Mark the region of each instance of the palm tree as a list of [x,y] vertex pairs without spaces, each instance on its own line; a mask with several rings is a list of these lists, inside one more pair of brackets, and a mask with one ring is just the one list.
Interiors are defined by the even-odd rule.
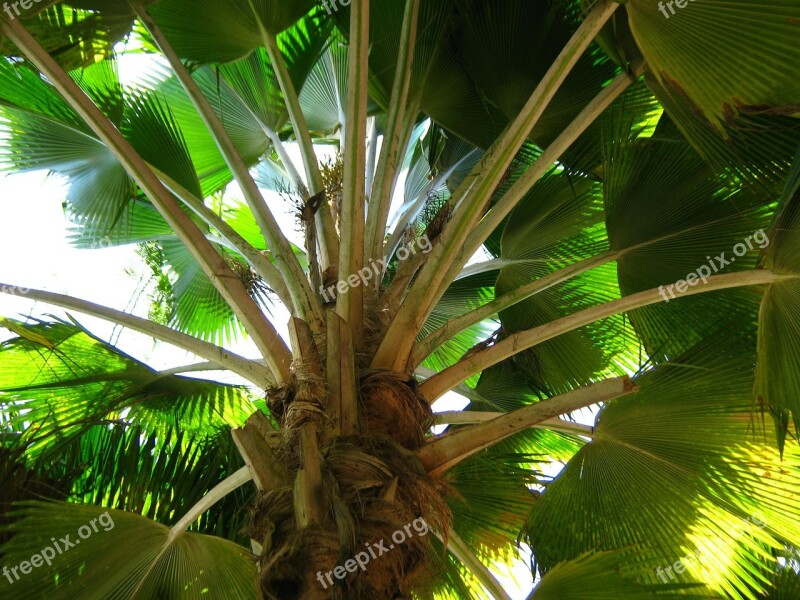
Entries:
[[[797,0],[672,2],[588,0],[389,0],[315,3],[311,0],[29,0],[4,5],[0,18],[0,161],[11,171],[49,170],[68,183],[65,207],[76,246],[135,244],[152,273],[150,319],[61,294],[0,283],[0,291],[103,319],[194,354],[197,363],[159,372],[93,334],[72,317],[0,321],[14,335],[0,346],[4,533],[2,594],[14,598],[511,598],[495,574],[525,543],[531,550],[535,598],[800,598],[795,548],[800,547],[800,279],[800,87]],[[150,55],[150,68],[133,83],[119,80],[123,38],[130,53]],[[294,244],[274,215],[279,201],[295,210],[304,244]],[[452,390],[470,400],[464,410],[433,413],[432,403]],[[244,335],[260,356],[234,354],[230,345]],[[591,406],[595,425],[576,423],[568,415]],[[277,305],[289,311],[288,336],[278,334]],[[201,378],[201,371],[231,372],[234,383]]]

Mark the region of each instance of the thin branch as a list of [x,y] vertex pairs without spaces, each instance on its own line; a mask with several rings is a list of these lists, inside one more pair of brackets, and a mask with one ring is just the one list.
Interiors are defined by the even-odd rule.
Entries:
[[[353,0],[350,12],[350,31],[348,61],[348,92],[346,104],[345,147],[343,166],[343,187],[340,223],[341,238],[339,260],[339,280],[344,281],[360,272],[364,264],[364,214],[365,206],[366,138],[369,68],[369,30],[370,0]],[[353,342],[356,349],[361,348],[363,335],[364,286],[348,286],[348,291],[337,296],[337,311],[348,323],[352,331]]]
[[245,288],[224,260],[216,251],[190,217],[183,210],[142,158],[114,125],[31,34],[25,28],[20,20],[0,21],[0,31],[14,43],[62,95],[67,102],[84,120],[151,200],[163,217],[190,251],[212,283],[242,322],[275,376],[280,382],[288,377],[291,358],[288,349]]
[[262,124],[265,134],[270,140],[286,173],[290,179],[298,189],[304,189],[306,186],[280,137],[275,131]]
[[196,82],[186,68],[164,34],[142,4],[131,2],[139,19],[147,29],[163,53],[206,126],[239,185],[250,209],[254,215],[276,261],[278,269],[281,273],[285,284],[292,296],[294,307],[301,317],[320,328],[322,327],[322,311],[316,296],[313,292],[302,268],[289,243],[267,205],[247,166],[239,153],[220,119]]
[[[434,421],[435,425],[463,425],[483,423],[500,417],[508,413],[498,412],[462,411],[447,411],[434,414]],[[589,436],[593,435],[594,429],[592,426],[585,425],[558,418],[550,418],[532,427],[536,428],[547,429]]]
[[465,314],[450,320],[419,342],[415,347],[410,361],[412,366],[417,366],[437,348],[460,332],[534,295],[597,267],[617,259],[620,252],[609,251],[596,256],[583,260],[558,270],[513,290]]
[[365,189],[369,195],[371,193],[375,173],[375,169],[377,157],[378,137],[377,117],[370,117],[368,129],[369,130],[368,141],[368,152],[366,165],[365,182]]
[[[534,328],[515,333],[495,344],[477,352],[435,375],[421,384],[420,391],[431,403],[457,384],[478,373],[522,351],[541,343],[599,320],[632,310],[665,301],[666,295],[663,286],[627,296],[601,305],[589,308]],[[755,270],[715,276],[709,278],[705,285],[699,281],[695,287],[687,289],[678,299],[692,295],[726,289],[767,284],[780,280],[794,278],[794,275],[779,275],[767,270]]]
[[[325,191],[323,180],[315,152],[310,132],[300,104],[299,98],[282,53],[277,44],[276,38],[265,29],[252,0],[247,0],[260,29],[262,40],[282,92],[284,100],[303,161],[311,197]],[[337,267],[339,245],[329,202],[324,202],[314,217],[320,249],[321,270]]]
[[406,4],[400,37],[397,61],[389,107],[387,123],[377,169],[370,196],[365,234],[365,261],[382,257],[385,230],[393,192],[401,166],[401,151],[409,139],[404,126],[408,122],[406,111],[416,113],[416,107],[407,107],[408,103],[419,18],[420,0],[406,0]]
[[[31,289],[24,294],[27,298],[68,309],[109,321],[176,346],[214,363],[218,368],[227,369],[236,373],[262,388],[266,388],[275,385],[275,380],[266,367],[258,362],[247,359],[220,347],[154,322],[120,311],[69,296],[40,290]],[[0,292],[14,295],[13,288],[0,284]]]
[[184,373],[197,372],[203,372],[221,370],[221,366],[215,362],[203,362],[201,363],[195,363],[176,367],[160,371],[156,374],[160,377],[167,377]]
[[373,360],[372,368],[386,368],[402,371],[406,370],[415,339],[436,300],[439,288],[446,276],[451,263],[457,258],[466,237],[483,215],[483,211],[517,153],[580,57],[618,7],[618,3],[602,1],[597,3],[557,58],[516,118],[508,126],[451,198],[457,210],[442,235],[442,243],[433,251],[430,259],[419,275],[402,307],[393,321]]
[[293,312],[293,301],[280,273],[268,258],[246,240],[201,200],[176,181],[161,171],[151,165],[151,169],[171,192],[210,226],[217,230],[224,239],[237,251],[241,254],[276,294],[290,312]]
[[[492,572],[483,564],[456,532],[451,529],[447,535],[447,541],[446,545],[449,550],[463,565],[467,567],[470,573],[477,578],[480,583],[494,600],[512,600],[511,596],[506,593],[502,585],[496,578]],[[444,543],[442,537],[436,534],[437,538]]]
[[644,62],[640,59],[631,65],[630,72],[624,72],[619,75],[594,98],[586,108],[564,129],[535,162],[493,206],[474,229],[469,233],[456,261],[448,267],[448,273],[439,290],[439,298],[463,266],[498,227],[514,208],[528,193],[538,181],[586,129],[631,85],[641,76],[644,70]]
[[479,451],[494,445],[512,435],[532,427],[556,416],[633,393],[638,389],[627,376],[603,381],[573,390],[565,394],[547,399],[516,410],[480,424],[463,428],[441,437],[427,444],[415,453],[431,476],[437,477]]
[[442,186],[451,175],[462,163],[466,159],[468,155],[466,155],[449,168],[441,173],[432,181],[427,185],[425,189],[409,208],[399,217],[388,240],[385,244],[383,248],[384,257],[392,257],[400,244],[407,228],[418,215],[427,201],[430,193]]
[[229,494],[233,492],[250,481],[252,477],[249,467],[244,466],[217,485],[205,495],[170,529],[169,538],[167,543],[169,543],[182,533],[204,513],[215,504]]

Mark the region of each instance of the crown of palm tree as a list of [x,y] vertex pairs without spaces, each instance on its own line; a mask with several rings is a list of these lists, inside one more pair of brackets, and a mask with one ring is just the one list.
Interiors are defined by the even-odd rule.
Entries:
[[[798,598],[800,532],[800,121],[800,7],[795,0],[714,1],[384,0],[318,4],[311,0],[28,0],[4,4],[0,22],[0,166],[11,172],[50,171],[66,181],[65,215],[76,247],[136,245],[149,274],[149,319],[64,294],[1,283],[0,291],[66,309],[68,318],[0,319],[12,338],[0,344],[0,458],[2,462],[2,597],[115,599],[513,598],[503,575],[525,547],[531,555],[531,599]],[[195,355],[198,362],[159,372],[84,328],[72,314],[99,317]],[[431,405],[450,391],[469,400],[464,409],[442,412]],[[126,59],[150,57],[133,83],[119,77]],[[235,384],[199,377],[201,371],[229,371]],[[256,358],[231,350],[242,337],[252,341]],[[298,240],[275,215],[294,212]],[[591,407],[594,425],[578,423],[569,414]],[[287,336],[277,318],[279,306],[290,313]]]

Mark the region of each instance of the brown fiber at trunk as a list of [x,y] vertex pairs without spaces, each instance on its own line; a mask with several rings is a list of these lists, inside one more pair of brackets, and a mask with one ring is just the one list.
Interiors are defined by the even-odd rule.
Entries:
[[[245,533],[260,546],[261,590],[263,598],[280,600],[365,599],[390,599],[411,598],[411,590],[420,591],[439,574],[445,555],[433,547],[434,534],[420,535],[413,528],[402,544],[393,543],[391,536],[421,517],[430,529],[446,538],[452,517],[445,499],[449,490],[442,481],[430,478],[412,451],[422,446],[433,415],[427,402],[418,394],[415,380],[399,373],[366,370],[359,381],[359,434],[340,436],[324,410],[327,402],[325,382],[310,369],[295,363],[291,383],[268,393],[268,405],[284,429],[268,436],[274,459],[287,471],[285,481],[260,493]],[[297,473],[302,467],[300,428],[309,426],[318,432],[322,514],[306,527],[299,527]],[[323,586],[316,574],[324,575],[382,540],[392,550],[370,559],[368,564],[339,580],[331,575],[334,586]]]

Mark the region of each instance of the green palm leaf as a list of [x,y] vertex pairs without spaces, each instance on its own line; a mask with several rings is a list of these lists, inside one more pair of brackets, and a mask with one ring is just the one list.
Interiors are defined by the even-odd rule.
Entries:
[[[720,128],[722,121],[730,122],[739,113],[797,114],[798,83],[788,70],[777,68],[777,64],[790,64],[800,62],[800,51],[796,43],[798,25],[793,20],[798,6],[791,0],[779,0],[775,2],[751,2],[744,5],[734,0],[719,0],[711,3],[689,4],[683,9],[668,7],[666,18],[657,3],[641,0],[633,0],[626,5],[632,33],[652,72],[661,83],[682,94],[686,102],[696,107],[714,127]],[[724,64],[726,68],[713,77],[704,76],[717,64]],[[765,64],[775,64],[776,68],[764,69]]]
[[[714,592],[734,598],[751,598],[754,590],[765,589],[775,562],[770,553],[796,541],[799,504],[793,494],[776,492],[796,485],[799,472],[795,449],[781,461],[761,422],[752,420],[750,393],[755,342],[752,335],[722,330],[714,337],[669,363],[639,377],[640,393],[607,405],[598,416],[593,441],[577,453],[560,476],[549,486],[531,514],[527,533],[542,570],[548,572],[559,562],[593,549],[610,550],[637,546],[641,559],[651,566],[642,582],[706,583]],[[667,577],[664,570],[678,561],[686,568]]]
[[54,557],[50,566],[42,562],[28,574],[20,571],[21,580],[11,583],[4,577],[0,583],[4,596],[11,595],[22,600],[45,597],[56,599],[81,597],[88,600],[139,599],[162,597],[193,599],[210,598],[245,600],[257,598],[256,571],[249,550],[223,539],[183,532],[171,533],[168,527],[131,513],[88,506],[36,502],[22,505],[16,515],[24,518],[10,526],[15,536],[4,548],[6,564],[17,565],[50,547]]
[[[42,3],[32,3],[27,10],[21,1],[16,6],[9,2],[9,11],[3,15],[26,18],[26,27],[36,35],[43,45],[62,66],[69,70],[89,66],[112,55],[114,45],[128,35],[133,25],[133,14],[127,4],[114,0],[99,2],[93,0],[64,3],[57,3],[52,0],[46,0]],[[4,37],[0,42],[0,54],[7,56],[20,56],[19,51]]]
[[694,586],[646,585],[637,584],[634,579],[637,574],[635,569],[625,568],[624,562],[630,552],[619,551],[615,552],[588,552],[571,560],[559,563],[537,585],[527,600],[556,600],[567,598],[574,600],[645,600],[665,597],[701,599],[715,597],[704,593],[692,593]]
[[[274,35],[290,27],[314,6],[313,0],[301,0],[289,3],[272,0],[253,0],[249,2],[238,2],[234,0],[215,1],[203,0],[190,5],[178,0],[167,0],[155,4],[151,10],[160,27],[183,58],[202,63],[224,63],[243,58],[262,45],[259,24]],[[253,18],[258,14],[258,22]]]
[[753,269],[757,264],[759,253],[771,240],[760,230],[767,225],[772,209],[772,199],[760,190],[741,186],[725,177],[718,176],[679,135],[670,120],[664,115],[652,137],[619,137],[607,141],[604,171],[605,218],[611,249],[625,251],[618,261],[619,289],[626,295],[663,285],[665,302],[635,311],[630,315],[631,322],[650,356],[675,356],[690,347],[717,326],[704,315],[723,312],[725,320],[747,319],[752,314],[752,303],[758,299],[749,288],[682,298],[676,283],[694,273],[694,285],[702,281],[698,277]]
[[[3,401],[10,405],[10,427],[24,432],[19,442],[29,447],[29,454],[50,453],[98,423],[131,418],[153,432],[169,426],[179,426],[187,431],[199,431],[241,423],[253,409],[243,388],[172,375],[164,376],[91,335],[79,325],[61,321],[35,323],[31,325],[3,318],[2,325],[19,335],[0,345],[0,387]],[[36,427],[28,428],[23,424],[33,421]]]
[[[800,350],[800,305],[797,300],[800,287],[796,279],[770,285],[762,300],[759,321],[759,351],[755,391],[757,400],[762,408],[766,407],[775,419],[779,445],[782,451],[788,429],[788,419],[784,411],[791,411],[796,433],[800,424],[800,404],[794,390],[798,382],[797,371],[794,367]],[[780,272],[797,274],[800,267],[798,236],[800,229],[800,155],[799,151],[779,205],[770,233],[773,237],[771,246],[764,250],[763,264]]]
[[[228,430],[207,428],[200,432],[188,432],[162,427],[149,431],[136,421],[125,425],[95,425],[63,447],[57,456],[50,461],[50,468],[58,474],[61,464],[77,465],[81,472],[69,474],[73,479],[68,490],[70,501],[88,505],[101,506],[131,511],[164,524],[174,523],[202,498],[204,494],[238,470],[243,464]],[[228,496],[212,507],[190,528],[194,531],[225,538],[240,543],[248,542],[241,534],[248,516],[236,508],[251,498],[253,490],[251,486]]]

